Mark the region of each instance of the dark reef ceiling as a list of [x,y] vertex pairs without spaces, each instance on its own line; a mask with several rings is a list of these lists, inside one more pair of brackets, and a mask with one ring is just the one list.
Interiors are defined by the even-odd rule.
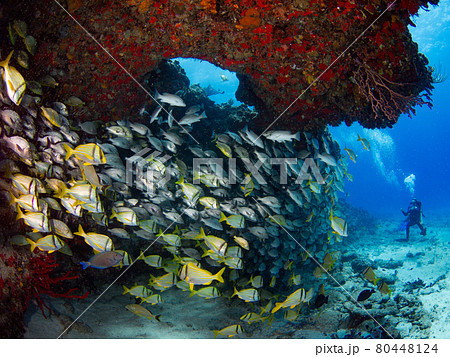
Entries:
[[131,109],[135,110],[150,98],[116,62],[120,63],[135,79],[140,80],[162,60],[178,57],[191,57],[205,60],[237,73],[241,81],[237,99],[256,106],[260,114],[253,124],[263,127],[279,117],[273,128],[318,130],[327,124],[336,125],[344,121],[348,124],[357,121],[367,128],[393,126],[401,113],[412,114],[417,105],[430,104],[432,78],[427,59],[420,54],[407,29],[419,8],[437,4],[438,0],[399,0],[392,2],[381,0],[352,0],[348,1],[302,0],[289,1],[243,0],[239,1],[221,0],[154,1],[146,0],[61,0],[60,4],[113,56],[108,56],[54,0],[24,1],[9,1],[3,7],[2,27],[13,19],[25,19],[40,44],[28,74],[36,76],[52,72],[62,84],[58,89],[62,95],[76,95],[86,101],[97,117],[103,120],[115,120]]

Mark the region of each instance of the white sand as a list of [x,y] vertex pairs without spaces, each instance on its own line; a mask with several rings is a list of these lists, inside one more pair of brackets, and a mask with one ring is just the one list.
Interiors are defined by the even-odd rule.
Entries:
[[[405,238],[405,233],[398,230],[401,221],[386,221],[379,226],[376,240],[371,237],[365,237],[359,241],[361,245],[354,243],[352,245],[359,255],[365,256],[373,260],[379,259],[388,260],[392,259],[403,262],[403,266],[394,270],[397,278],[396,283],[392,286],[394,290],[393,295],[404,292],[406,283],[421,279],[426,287],[412,292],[422,301],[424,311],[430,314],[431,326],[428,332],[430,338],[450,338],[450,276],[449,272],[450,232],[450,220],[449,216],[430,217],[424,222],[427,227],[427,236],[422,237],[417,226],[411,228],[410,242],[399,242],[395,239]],[[389,269],[379,269],[374,271],[378,277],[384,273],[393,273]],[[406,334],[401,336],[407,338],[420,337]],[[414,255],[408,257],[408,253]]]
[[[155,314],[161,314],[161,322],[151,321],[135,315],[127,310],[124,306],[135,302],[134,297],[122,294],[123,290],[120,285],[115,285],[88,310],[68,333],[64,338],[213,338],[212,330],[217,330],[232,324],[240,323],[246,329],[243,338],[316,338],[329,337],[331,332],[335,332],[342,326],[347,314],[343,308],[343,302],[352,309],[353,304],[338,286],[327,288],[330,293],[330,302],[319,316],[318,311],[305,307],[298,321],[294,323],[278,319],[269,327],[262,323],[249,325],[239,320],[241,316],[250,311],[258,311],[260,307],[240,302],[223,298],[208,300],[195,296],[189,299],[188,294],[173,288],[163,293],[164,303],[159,305],[144,305]],[[450,338],[450,287],[449,262],[450,227],[448,217],[427,220],[428,233],[426,237],[420,236],[418,228],[411,228],[411,241],[407,243],[394,241],[405,236],[398,229],[400,221],[384,221],[379,225],[376,237],[364,237],[354,238],[342,250],[357,253],[358,257],[371,259],[396,260],[403,262],[403,266],[393,269],[375,269],[376,276],[396,276],[390,306],[395,306],[394,299],[397,294],[405,294],[405,284],[420,279],[429,287],[413,290],[412,295],[417,296],[423,305],[414,312],[421,311],[431,322],[431,326],[425,330],[420,326],[420,322],[399,314],[395,318],[395,326],[403,338],[415,338],[427,336],[431,338]],[[37,307],[31,307],[26,320],[27,326],[26,338],[57,338],[71,320],[66,317],[75,318],[97,297],[92,294],[86,300],[70,300],[71,306],[62,300],[49,299],[53,308],[61,314],[59,318],[55,315],[45,321]],[[344,287],[353,295],[369,284],[351,270],[351,261],[342,264],[340,273],[347,277]],[[374,307],[382,309],[390,304],[381,304],[382,295],[378,292],[371,297]],[[338,273],[338,268],[330,273]]]

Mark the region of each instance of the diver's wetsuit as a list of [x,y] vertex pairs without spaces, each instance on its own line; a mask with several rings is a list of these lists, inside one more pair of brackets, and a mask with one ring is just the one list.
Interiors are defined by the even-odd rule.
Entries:
[[412,200],[410,204],[406,213],[402,209],[402,213],[406,216],[407,216],[406,225],[406,240],[408,241],[409,239],[410,227],[415,225],[417,224],[421,231],[421,235],[425,236],[426,234],[426,229],[422,224],[422,214],[423,216],[422,207],[422,203],[416,200]]

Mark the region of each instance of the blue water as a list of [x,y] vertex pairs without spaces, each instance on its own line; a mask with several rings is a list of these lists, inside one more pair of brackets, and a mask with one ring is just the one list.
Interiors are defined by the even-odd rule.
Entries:
[[[400,207],[406,208],[412,195],[402,180],[413,173],[416,177],[414,195],[423,202],[425,214],[429,212],[450,212],[450,191],[448,187],[450,172],[450,147],[448,143],[450,131],[449,101],[450,79],[442,83],[435,84],[433,95],[433,106],[431,110],[427,107],[417,108],[416,116],[411,119],[406,115],[401,117],[393,129],[375,130],[367,130],[358,125],[353,125],[349,128],[342,126],[330,130],[341,145],[347,145],[360,155],[356,165],[350,162],[349,170],[354,176],[354,182],[345,185],[349,193],[348,201],[352,204],[366,209],[373,213],[395,215],[399,214]],[[417,27],[410,27],[413,38],[419,45],[419,50],[427,56],[431,65],[435,67],[440,65],[443,72],[450,74],[450,67],[447,60],[450,54],[450,47],[448,43],[450,36],[450,0],[443,0],[437,8],[433,8],[428,12],[421,10],[419,16],[413,19]],[[372,152],[363,151],[360,143],[355,141],[358,133],[371,141]]]
[[[368,130],[355,123],[350,128],[345,125],[335,128],[330,128],[331,133],[341,146],[352,149],[358,156],[356,164],[349,160],[348,170],[354,177],[354,181],[346,183],[346,198],[352,205],[366,209],[373,214],[380,216],[401,216],[400,208],[406,209],[410,200],[414,196],[423,202],[425,215],[429,212],[450,213],[450,190],[448,186],[450,175],[450,147],[449,143],[450,129],[449,100],[450,80],[436,84],[433,93],[433,106],[431,110],[426,106],[417,109],[416,114],[412,119],[403,115],[393,129]],[[450,67],[447,61],[450,55],[450,0],[442,0],[439,6],[427,12],[422,10],[413,20],[418,27],[410,27],[413,38],[419,45],[419,50],[427,56],[432,67],[441,66],[442,72],[450,74]],[[239,82],[234,74],[216,67],[204,61],[181,59],[181,64],[191,81],[205,87],[210,84],[215,88],[225,91],[225,94],[210,96],[215,102],[222,103],[235,98],[234,93]],[[409,191],[403,180],[412,173],[416,176],[414,193]],[[371,152],[363,150],[361,143],[357,141],[357,133],[371,142]],[[224,73],[229,81],[223,82],[220,77]]]
[[[213,101],[218,104],[227,103],[231,98],[234,102],[234,105],[238,105],[242,102],[236,100],[235,93],[239,84],[239,81],[235,73],[218,67],[206,61],[188,58],[175,58],[174,60],[179,61],[190,81],[190,85],[199,84],[203,89],[210,85],[216,90],[225,93],[221,94],[216,94],[209,97]],[[227,78],[222,78],[221,76],[225,76]]]

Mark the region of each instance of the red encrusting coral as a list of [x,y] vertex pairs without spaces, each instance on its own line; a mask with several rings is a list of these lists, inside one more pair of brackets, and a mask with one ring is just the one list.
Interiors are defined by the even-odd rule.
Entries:
[[55,257],[44,253],[30,259],[28,266],[28,269],[31,273],[30,278],[30,282],[28,287],[31,291],[30,298],[34,297],[38,302],[43,315],[46,318],[44,307],[50,312],[51,312],[50,308],[46,306],[40,296],[44,294],[55,298],[69,298],[84,299],[89,295],[89,291],[82,295],[72,295],[79,288],[72,288],[62,293],[56,292],[56,289],[60,288],[60,284],[65,281],[79,279],[79,275],[73,275],[74,271],[68,271],[62,276],[53,276],[59,265],[55,261]]
[[0,332],[0,338],[20,337],[24,333],[23,316],[31,301],[35,298],[45,318],[46,317],[45,308],[50,311],[43,301],[42,295],[58,298],[72,298],[83,299],[88,296],[88,292],[82,295],[74,294],[77,289],[73,285],[79,277],[73,267],[66,269],[60,264],[56,262],[54,254],[43,252],[32,254],[29,249],[24,247],[15,249],[7,243],[2,248],[0,255],[0,311],[0,324],[2,328]]
[[[384,127],[393,121],[371,112],[371,105],[359,91],[352,77],[359,70],[354,60],[355,53],[375,71],[389,81],[414,84],[406,95],[415,95],[431,87],[431,74],[427,69],[427,60],[418,54],[416,45],[411,41],[407,26],[420,7],[436,4],[437,0],[400,0],[387,10],[392,3],[386,0],[357,0],[345,1],[299,0],[291,2],[255,0],[238,1],[225,0],[167,1],[130,0],[84,1],[76,6],[75,17],[108,51],[110,57],[52,2],[47,0],[48,7],[39,6],[41,16],[36,17],[33,27],[40,33],[40,46],[46,57],[37,54],[36,59],[42,69],[59,68],[64,72],[60,91],[64,96],[77,95],[90,104],[91,115],[85,119],[93,119],[93,115],[103,120],[116,120],[132,107],[136,108],[149,99],[117,62],[137,80],[141,80],[145,74],[155,69],[161,60],[179,56],[199,58],[246,76],[259,111],[265,117],[260,119],[261,126],[271,121],[302,93],[302,100],[297,100],[275,125],[291,129],[319,129],[329,122],[322,108],[332,112],[332,121],[360,122],[364,125]],[[53,41],[54,35],[60,33],[62,24],[69,28],[69,35],[59,41]],[[318,111],[312,117],[304,114],[312,108],[311,102]],[[350,44],[365,30],[365,34],[346,51]],[[327,72],[322,72],[340,55],[339,59]],[[382,13],[381,17],[368,27]]]

